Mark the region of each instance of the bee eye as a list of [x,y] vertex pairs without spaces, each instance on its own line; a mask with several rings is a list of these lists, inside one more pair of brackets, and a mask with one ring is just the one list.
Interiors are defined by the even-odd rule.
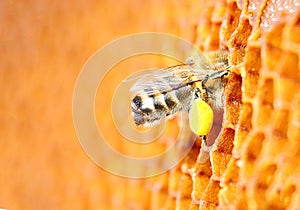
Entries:
[[137,96],[134,97],[132,101],[134,103],[131,105],[136,106],[134,108],[138,109],[142,106],[142,102],[141,97],[137,95]]

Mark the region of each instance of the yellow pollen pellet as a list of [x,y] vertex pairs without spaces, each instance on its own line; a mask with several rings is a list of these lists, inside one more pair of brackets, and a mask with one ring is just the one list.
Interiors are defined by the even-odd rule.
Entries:
[[206,135],[208,134],[211,128],[213,120],[213,112],[210,106],[200,98],[199,98],[194,101],[193,102],[191,108],[189,112],[189,122],[191,130],[197,135],[199,136]]

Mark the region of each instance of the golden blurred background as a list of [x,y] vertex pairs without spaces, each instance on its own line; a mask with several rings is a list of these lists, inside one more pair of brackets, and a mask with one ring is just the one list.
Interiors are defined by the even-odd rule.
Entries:
[[[72,121],[72,96],[77,76],[90,56],[107,43],[124,35],[147,31],[171,33],[191,41],[195,40],[195,28],[200,10],[204,10],[201,5],[192,0],[188,1],[177,1],[173,0],[163,1],[154,0],[140,1],[85,1],[81,0],[67,1],[32,0],[20,1],[2,0],[0,4],[0,86],[2,90],[0,108],[1,143],[0,164],[1,168],[0,177],[0,208],[15,209],[145,209],[149,203],[149,193],[143,180],[129,180],[114,176],[102,170],[89,159],[81,147],[75,134]],[[131,63],[130,68],[137,68]]]

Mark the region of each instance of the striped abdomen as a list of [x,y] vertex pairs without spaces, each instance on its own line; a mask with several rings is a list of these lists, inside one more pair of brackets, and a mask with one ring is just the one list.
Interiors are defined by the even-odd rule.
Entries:
[[132,117],[136,125],[151,126],[159,123],[162,119],[166,118],[171,118],[180,111],[184,110],[188,111],[191,102],[193,98],[193,85],[188,85],[166,92],[161,92],[157,91],[156,93],[152,94],[148,94],[147,90],[136,95],[132,100],[131,105],[131,109]]

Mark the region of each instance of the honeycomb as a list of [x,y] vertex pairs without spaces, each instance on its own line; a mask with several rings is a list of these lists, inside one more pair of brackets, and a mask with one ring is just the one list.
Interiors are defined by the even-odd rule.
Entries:
[[193,149],[181,164],[170,172],[168,180],[162,189],[168,188],[167,202],[163,203],[159,208],[170,209],[220,209],[299,209],[300,199],[299,161],[300,119],[300,79],[299,61],[300,51],[300,41],[299,37],[300,27],[300,1],[270,1],[216,1],[207,13],[200,18],[195,41],[204,51],[219,49],[228,49],[231,55],[230,62],[234,66],[225,88],[226,108],[222,131],[209,160],[203,163],[200,159],[200,153],[201,143],[195,144]]
[[175,208],[180,209],[299,209],[300,197],[299,167],[297,163],[299,159],[300,121],[300,93],[298,92],[300,85],[299,57],[300,53],[299,39],[297,35],[300,31],[300,2],[294,1],[268,1],[216,1],[215,6],[211,8],[211,12],[202,17],[201,24],[197,28],[196,43],[205,51],[220,49],[227,49],[231,52],[230,62],[235,67],[225,87],[226,109],[222,130],[216,146],[209,160],[203,163],[199,160],[201,144],[198,142],[183,162],[169,173],[168,190],[167,202],[159,208],[171,209]]

